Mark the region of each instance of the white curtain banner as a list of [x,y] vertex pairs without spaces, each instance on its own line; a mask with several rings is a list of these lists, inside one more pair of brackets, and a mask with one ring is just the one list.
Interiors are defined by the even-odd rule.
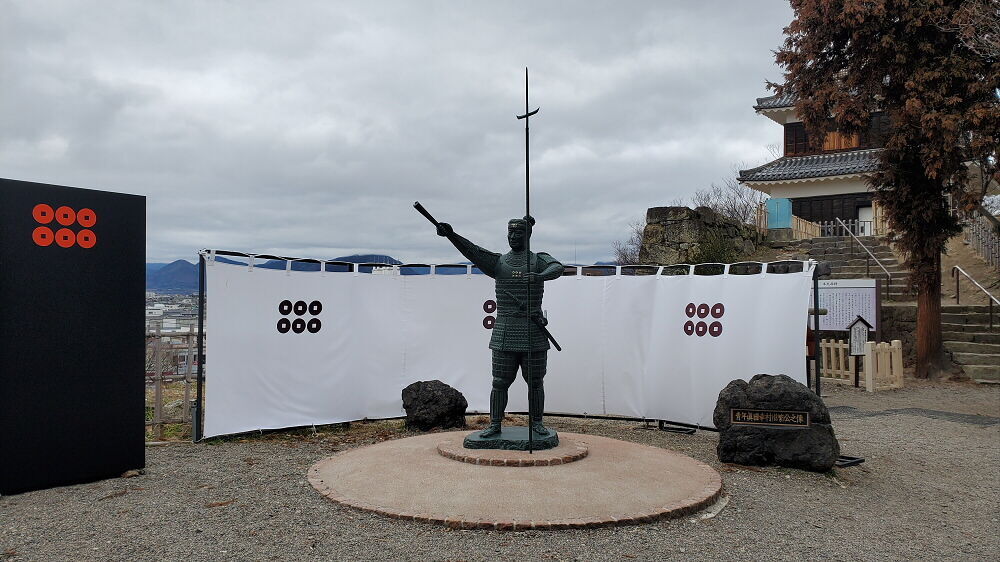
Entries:
[[[472,412],[488,412],[491,381],[490,325],[495,313],[494,281],[484,275],[379,275],[349,272],[287,271],[212,262],[206,266],[206,377],[205,436],[402,416],[401,390],[412,382],[438,379],[462,391]],[[748,275],[567,276],[546,283],[544,303],[550,330],[564,351],[548,350],[545,411],[552,413],[629,416],[713,427],[712,414],[719,391],[733,379],[748,379],[757,373],[784,374],[805,383],[805,338],[812,272]],[[526,411],[526,386],[521,378],[511,387],[510,411]]]

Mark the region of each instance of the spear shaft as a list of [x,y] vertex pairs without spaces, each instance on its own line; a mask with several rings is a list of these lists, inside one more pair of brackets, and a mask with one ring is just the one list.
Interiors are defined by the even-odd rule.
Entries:
[[529,454],[533,453],[533,431],[532,427],[534,411],[532,406],[531,391],[532,380],[531,375],[531,349],[532,345],[531,332],[531,282],[529,276],[531,266],[530,253],[530,236],[528,230],[530,226],[527,221],[530,216],[530,187],[529,128],[530,117],[538,112],[539,108],[530,111],[528,95],[528,68],[525,67],[525,113],[516,117],[525,121],[525,236],[525,251],[526,313],[526,336],[527,342],[526,359],[524,367],[528,384],[528,422]]

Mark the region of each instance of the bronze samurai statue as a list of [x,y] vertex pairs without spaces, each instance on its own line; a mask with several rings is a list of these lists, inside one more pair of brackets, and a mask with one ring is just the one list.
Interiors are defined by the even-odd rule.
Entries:
[[478,246],[456,233],[448,223],[437,223],[437,234],[446,238],[469,260],[484,273],[495,280],[497,309],[497,316],[489,346],[492,351],[492,388],[490,400],[490,426],[479,434],[481,438],[499,436],[508,400],[508,390],[515,379],[519,367],[529,389],[530,428],[536,435],[545,436],[550,432],[542,423],[544,408],[544,385],[550,336],[545,326],[547,321],[542,312],[543,283],[561,277],[565,267],[548,253],[535,253],[528,250],[532,227],[535,222],[531,216],[520,219],[511,219],[508,224],[508,241],[511,251],[501,255]]

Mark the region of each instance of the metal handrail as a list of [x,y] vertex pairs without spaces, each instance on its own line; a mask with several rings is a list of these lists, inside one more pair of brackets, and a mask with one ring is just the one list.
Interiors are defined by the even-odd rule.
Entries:
[[[835,217],[835,219],[847,233],[851,236],[853,240],[857,242],[865,251],[885,273],[887,277],[886,288],[886,297],[888,300],[889,294],[889,290],[891,285],[892,277],[890,273],[877,257],[862,243],[839,217]],[[870,262],[866,260],[866,269]]]
[[960,277],[958,277],[957,273],[961,273],[963,275],[978,288],[989,297],[989,326],[991,330],[993,327],[993,306],[994,302],[1000,305],[1000,300],[999,300],[981,285],[970,275],[959,266],[952,266],[951,275],[955,280],[956,292],[956,304],[960,304],[959,293],[959,285]]

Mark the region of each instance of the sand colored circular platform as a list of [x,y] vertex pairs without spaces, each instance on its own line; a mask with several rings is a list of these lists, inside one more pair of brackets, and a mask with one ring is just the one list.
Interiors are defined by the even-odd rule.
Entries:
[[350,450],[319,461],[309,470],[308,479],[316,489],[337,503],[398,518],[443,524],[456,528],[512,530],[588,527],[641,522],[680,516],[706,507],[722,493],[721,476],[708,465],[673,451],[597,436],[565,433],[560,436],[588,447],[588,455],[574,462],[545,466],[500,466],[473,464],[448,458],[438,452],[438,445],[456,438],[461,440],[468,431],[421,435]]
[[464,438],[468,431],[439,434],[443,439],[437,445],[436,449],[439,454],[450,459],[473,464],[493,466],[524,467],[543,466],[566,464],[586,457],[589,451],[588,447],[582,442],[568,438],[563,435],[558,446],[530,453],[526,451],[498,449],[466,449],[463,445]]

